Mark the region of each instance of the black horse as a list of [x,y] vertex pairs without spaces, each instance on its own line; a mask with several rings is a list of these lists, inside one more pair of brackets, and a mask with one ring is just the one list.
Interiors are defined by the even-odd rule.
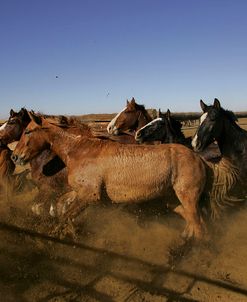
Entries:
[[[245,200],[247,192],[246,186],[247,182],[247,132],[236,123],[237,119],[233,112],[222,108],[218,99],[215,99],[213,105],[207,106],[201,99],[200,103],[203,113],[200,119],[200,124],[196,132],[192,141],[192,145],[195,151],[201,152],[207,148],[212,142],[216,141],[220,150],[222,156],[220,161],[213,166],[214,174],[214,187],[211,194],[211,198],[215,199],[215,204],[218,209],[223,207],[228,204],[229,205]],[[217,194],[217,200],[215,197]]]
[[200,120],[200,125],[193,139],[192,144],[195,151],[202,151],[210,144],[215,141],[217,142],[223,158],[224,157],[230,159],[233,163],[239,167],[241,173],[241,177],[247,179],[247,131],[241,128],[237,123],[237,119],[232,111],[225,110],[222,108],[218,99],[215,99],[213,105],[210,106],[206,105],[201,99],[200,103],[203,113]]
[[182,123],[172,117],[169,108],[165,114],[164,114],[159,110],[157,118],[150,122],[136,132],[135,137],[136,141],[140,143],[145,142],[155,141],[159,141],[162,143],[178,143],[190,145],[190,139],[186,139],[181,129],[182,127]]

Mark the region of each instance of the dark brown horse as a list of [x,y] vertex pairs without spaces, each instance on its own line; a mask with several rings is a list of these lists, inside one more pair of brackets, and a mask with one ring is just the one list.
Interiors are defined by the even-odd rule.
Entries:
[[[224,110],[221,106],[219,100],[215,99],[213,105],[210,106],[206,105],[201,99],[200,103],[203,113],[200,119],[200,124],[193,139],[192,144],[195,151],[200,152],[204,150],[208,146],[215,141],[217,142],[223,158],[214,167],[214,185],[211,197],[214,201],[215,213],[219,212],[221,207],[234,204],[234,201],[241,201],[241,199],[229,197],[229,193],[240,185],[237,194],[244,195],[246,194],[247,179],[247,132],[238,126],[236,117],[232,111]],[[214,198],[217,194],[218,198]]]
[[135,137],[136,141],[141,143],[147,141],[160,141],[163,143],[178,143],[185,144],[189,145],[190,142],[185,137],[181,129],[183,124],[171,116],[169,108],[165,114],[159,110],[157,118],[153,120],[141,128],[136,132]]
[[26,109],[25,108],[21,108],[20,112],[16,112],[12,109],[10,110],[10,114],[9,118],[0,128],[0,139],[2,143],[6,145],[14,141],[19,140],[20,137],[23,131],[30,121],[30,119]]
[[90,204],[95,204],[107,199],[114,203],[136,203],[160,198],[164,199],[169,193],[174,192],[180,202],[175,209],[187,222],[185,233],[187,237],[202,238],[204,230],[202,218],[198,208],[198,204],[206,182],[206,168],[201,158],[191,150],[179,144],[149,145],[129,145],[119,144],[114,142],[81,136],[72,135],[60,127],[51,124],[43,118],[31,115],[32,119],[22,136],[14,152],[14,159],[16,163],[22,164],[29,161],[48,146],[63,160],[68,169],[68,183],[78,198],[78,203],[76,207],[83,208]]
[[108,123],[107,129],[108,133],[112,135],[116,135],[125,134],[134,135],[135,131],[139,129],[151,121],[152,119],[151,117],[143,105],[140,105],[136,103],[134,98],[129,102],[127,99],[127,103],[125,108],[115,116],[109,124]]

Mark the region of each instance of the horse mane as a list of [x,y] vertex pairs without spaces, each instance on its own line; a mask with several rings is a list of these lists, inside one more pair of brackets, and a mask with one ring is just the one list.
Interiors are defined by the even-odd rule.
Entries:
[[237,203],[242,201],[242,199],[232,197],[229,194],[233,188],[240,178],[240,172],[239,168],[228,159],[222,158],[219,162],[215,164],[207,161],[206,163],[210,168],[213,172],[212,178],[213,177],[211,190],[209,196],[210,198],[211,216],[214,219],[219,218],[221,213],[226,207],[233,206]]
[[141,112],[146,111],[145,106],[143,104],[139,104],[135,103],[135,109],[138,110],[143,111]]
[[242,151],[245,151],[246,145],[247,135],[247,131],[242,128],[236,123],[238,120],[236,116],[232,111],[221,108],[221,111],[228,120],[232,126],[236,129],[236,133],[233,135],[238,138],[235,143],[237,148],[237,149],[241,148]]
[[137,111],[141,111],[145,118],[147,122],[151,121],[152,119],[150,115],[146,109],[144,105],[135,103],[135,108]]
[[85,133],[87,130],[88,135],[92,135],[92,129],[85,123],[81,121],[77,118],[73,117],[69,117],[67,118],[69,127],[74,127],[75,129],[75,127],[80,129],[84,131]]
[[238,119],[234,113],[233,112],[233,111],[222,109],[224,108],[221,108],[224,112],[227,117],[230,121],[234,122],[238,121]]
[[168,122],[170,126],[172,132],[175,136],[178,142],[184,143],[183,142],[185,139],[184,133],[182,131],[182,123],[174,118],[172,117],[171,116],[168,120]]

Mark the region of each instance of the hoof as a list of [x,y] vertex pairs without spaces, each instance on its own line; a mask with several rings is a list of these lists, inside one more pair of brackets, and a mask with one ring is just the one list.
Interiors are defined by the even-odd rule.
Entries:
[[50,216],[55,217],[57,216],[57,213],[56,208],[52,203],[49,210],[49,212]]
[[35,204],[31,207],[32,212],[36,215],[39,216],[43,214],[44,213],[44,209],[43,204],[39,203]]

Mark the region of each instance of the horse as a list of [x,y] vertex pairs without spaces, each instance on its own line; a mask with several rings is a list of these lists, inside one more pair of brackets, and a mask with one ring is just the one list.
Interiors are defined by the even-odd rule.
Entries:
[[162,143],[180,143],[189,145],[181,129],[183,124],[172,117],[169,108],[164,115],[159,109],[157,118],[153,120],[135,132],[135,140],[140,143],[147,141],[159,141]]
[[0,191],[6,199],[7,200],[9,200],[13,190],[14,180],[13,171],[14,173],[15,166],[11,158],[12,151],[10,150],[6,144],[4,144],[0,139]]
[[[55,209],[55,201],[61,196],[69,190],[67,180],[67,170],[63,161],[55,154],[50,149],[45,149],[30,161],[31,175],[33,181],[38,189],[38,194],[35,199],[32,209],[34,213],[39,214],[46,208],[47,208],[52,216],[56,216]],[[15,112],[12,108],[10,111],[10,116],[7,122],[0,128],[0,140],[6,144],[9,144],[14,141],[18,141],[31,120],[28,112],[24,107],[19,112]],[[81,124],[73,119],[68,120],[65,116],[56,116],[42,115],[51,122],[55,121],[64,127],[70,125],[70,131],[78,134],[82,131],[85,135],[92,136],[91,131],[89,127],[84,124]]]
[[126,107],[115,116],[110,122],[107,127],[107,130],[109,134],[113,135],[117,135],[124,134],[133,135],[135,131],[139,129],[151,121],[152,119],[151,117],[145,108],[145,107],[146,106],[137,104],[134,98],[132,98],[130,102],[127,99]]
[[[247,178],[247,131],[243,129],[236,123],[237,119],[233,112],[222,108],[219,100],[215,98],[213,105],[207,105],[200,99],[200,103],[203,113],[200,119],[200,124],[193,138],[192,143],[193,149],[197,152],[202,152],[211,144],[216,141],[219,147],[222,156],[220,161],[213,166],[214,172],[214,187],[210,197],[215,200],[214,205],[216,214],[225,206],[234,204],[234,201],[243,201],[243,199],[230,197],[228,193],[239,185],[241,186],[239,193],[245,195]],[[218,195],[217,199],[212,195]]]
[[83,209],[90,204],[96,204],[106,200],[116,203],[137,203],[157,199],[163,199],[174,191],[179,202],[173,210],[184,218],[187,224],[183,234],[189,237],[202,238],[205,228],[199,208],[199,201],[205,187],[207,175],[205,166],[203,161],[196,153],[182,145],[176,144],[142,145],[135,144],[127,145],[105,140],[84,136],[76,136],[69,133],[59,126],[50,123],[42,117],[30,113],[31,121],[22,135],[13,153],[12,158],[16,164],[25,164],[49,145],[52,151],[60,157],[66,165],[68,170],[68,182],[73,191],[77,196],[77,202],[70,205],[70,213],[75,208]]
[[[159,109],[157,118],[153,120],[138,130],[135,135],[135,140],[140,143],[147,142],[152,142],[159,141],[162,143],[177,143],[182,144],[192,149],[191,143],[192,141],[192,137],[185,137],[182,131],[182,123],[171,116],[169,108],[164,115]],[[204,159],[212,161],[218,161],[221,155],[219,149],[217,145],[213,143],[214,144],[208,145],[206,149],[200,152],[200,154]]]

